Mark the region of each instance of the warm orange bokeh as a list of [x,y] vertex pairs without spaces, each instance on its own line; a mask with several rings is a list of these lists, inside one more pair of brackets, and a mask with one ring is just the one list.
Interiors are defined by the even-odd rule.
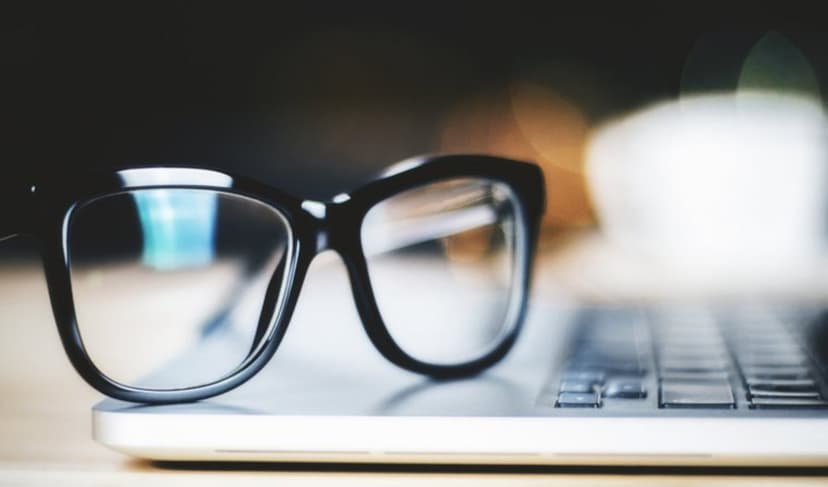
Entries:
[[582,170],[585,144],[589,128],[589,122],[575,105],[544,86],[532,83],[518,82],[511,85],[508,90],[480,93],[456,105],[446,116],[440,136],[439,147],[442,152],[462,152],[485,153],[533,161],[543,166],[548,199],[544,223],[548,225],[577,226],[590,224],[594,221],[588,199]]

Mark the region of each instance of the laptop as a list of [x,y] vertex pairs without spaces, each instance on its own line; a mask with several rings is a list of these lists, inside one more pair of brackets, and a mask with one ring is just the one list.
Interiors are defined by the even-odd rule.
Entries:
[[[107,399],[93,407],[93,435],[99,443],[129,455],[163,461],[245,461],[569,465],[643,465],[822,466],[828,462],[828,398],[825,345],[828,319],[818,301],[727,299],[723,300],[677,299],[598,301],[543,289],[550,277],[542,267],[526,325],[513,351],[499,364],[474,378],[437,381],[399,369],[382,358],[365,336],[350,295],[346,272],[337,256],[322,254],[314,261],[288,334],[268,366],[246,384],[226,394],[196,403],[169,405],[139,405]],[[583,249],[589,243],[577,240],[573,247]]]

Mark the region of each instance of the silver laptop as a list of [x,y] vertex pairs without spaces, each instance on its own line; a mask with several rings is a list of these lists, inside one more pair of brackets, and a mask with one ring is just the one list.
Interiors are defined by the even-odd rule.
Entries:
[[828,408],[823,351],[815,347],[826,330],[818,306],[731,301],[717,303],[682,301],[605,305],[587,304],[535,295],[528,322],[515,348],[503,362],[470,380],[436,381],[396,368],[381,357],[365,336],[350,297],[346,273],[338,258],[323,255],[313,266],[288,334],[270,364],[251,381],[228,394],[191,404],[151,406],[104,400],[93,408],[95,440],[129,455],[160,460],[188,460],[528,464],[696,465],[825,465],[828,460]]

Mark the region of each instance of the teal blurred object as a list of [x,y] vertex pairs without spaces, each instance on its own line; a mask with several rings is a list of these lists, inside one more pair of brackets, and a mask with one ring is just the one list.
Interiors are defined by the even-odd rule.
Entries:
[[215,234],[217,210],[217,194],[211,191],[180,189],[137,190],[134,195],[140,219],[143,237],[142,262],[148,267],[158,270],[175,270],[206,265],[213,261],[215,250]]

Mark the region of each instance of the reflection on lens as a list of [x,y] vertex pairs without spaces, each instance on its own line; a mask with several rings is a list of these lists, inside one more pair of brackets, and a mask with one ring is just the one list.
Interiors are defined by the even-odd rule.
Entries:
[[291,248],[290,231],[286,219],[274,208],[243,196],[209,190],[187,189],[145,189],[105,196],[80,205],[71,216],[68,229],[68,249],[73,297],[80,335],[88,355],[104,375],[124,385],[149,389],[174,389],[201,386],[228,376],[254,351],[268,331],[280,300],[265,302],[266,294],[280,297]]
[[161,270],[201,266],[209,264],[214,258],[215,215],[218,194],[206,191],[181,191],[158,190],[137,192],[133,195],[137,208],[143,236],[142,262],[147,266]]
[[371,283],[382,318],[397,345],[413,358],[430,364],[451,365],[479,358],[495,347],[514,324],[513,316],[518,305],[521,266],[517,250],[524,237],[517,224],[519,207],[507,185],[481,179],[464,178],[448,180],[404,192],[380,203],[369,211],[364,220],[361,235]]

